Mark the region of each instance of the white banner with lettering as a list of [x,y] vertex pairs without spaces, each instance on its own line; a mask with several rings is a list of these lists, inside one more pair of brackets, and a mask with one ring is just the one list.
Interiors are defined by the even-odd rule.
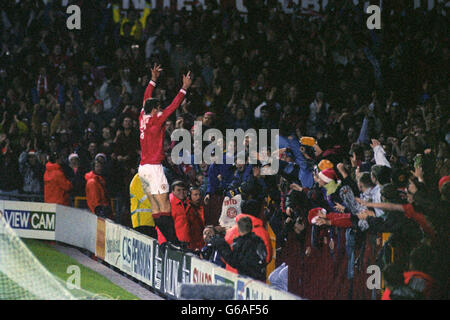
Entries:
[[13,201],[0,200],[0,211],[6,221],[17,234],[20,237],[47,240],[55,240],[56,210],[56,204]]

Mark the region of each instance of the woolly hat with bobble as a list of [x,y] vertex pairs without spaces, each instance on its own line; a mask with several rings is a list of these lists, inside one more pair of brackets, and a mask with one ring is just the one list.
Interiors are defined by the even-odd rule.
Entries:
[[318,167],[321,171],[331,168],[335,167],[334,166],[332,162],[326,159],[324,159],[319,162]]
[[318,174],[319,178],[328,184],[329,183],[334,180],[335,181],[339,180],[334,169],[333,168],[329,168],[322,171]]
[[326,210],[323,208],[319,207],[317,208],[311,209],[308,214],[308,220],[310,224],[315,224],[317,220],[318,216],[319,213],[321,212],[325,214],[326,214]]

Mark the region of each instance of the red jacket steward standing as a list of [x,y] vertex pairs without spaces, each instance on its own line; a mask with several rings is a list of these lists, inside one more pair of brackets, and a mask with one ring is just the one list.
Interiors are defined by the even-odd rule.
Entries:
[[57,163],[48,162],[46,165],[46,170],[44,176],[44,201],[47,203],[54,203],[62,205],[69,206],[70,202],[69,193],[72,188],[72,184],[65,176],[60,165]]
[[202,249],[205,245],[203,237],[203,231],[205,226],[204,211],[203,206],[195,206],[188,200],[188,205],[186,210],[186,214],[189,227],[189,231],[190,239],[189,243],[188,248],[192,250],[198,249]]
[[85,174],[86,186],[86,200],[89,208],[92,213],[95,213],[95,208],[98,206],[110,206],[109,200],[106,194],[106,183],[103,177],[94,173],[94,171],[91,171]]
[[[178,199],[173,193],[169,193],[169,198],[171,206],[171,214],[174,221],[174,225],[177,237],[179,241],[190,243],[190,231],[187,217],[186,212],[186,208],[182,200]],[[158,240],[159,244],[166,242],[165,238],[157,227]]]

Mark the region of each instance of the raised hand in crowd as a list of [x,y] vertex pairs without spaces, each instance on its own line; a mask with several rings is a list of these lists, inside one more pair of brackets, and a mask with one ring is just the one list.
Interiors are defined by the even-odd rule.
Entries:
[[210,195],[208,194],[204,197],[204,201],[205,205],[208,205],[210,200]]

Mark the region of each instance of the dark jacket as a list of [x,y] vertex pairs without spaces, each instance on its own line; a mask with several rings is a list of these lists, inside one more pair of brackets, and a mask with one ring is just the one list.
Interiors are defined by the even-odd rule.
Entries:
[[218,250],[211,243],[207,243],[201,250],[201,256],[203,260],[206,260],[215,264],[223,268],[225,268],[226,264],[223,261]]
[[23,186],[23,191],[29,193],[38,194],[42,194],[43,190],[43,186],[44,166],[36,159],[35,165],[31,165],[28,161],[28,153],[25,151],[20,154],[19,161],[19,169],[24,181]]
[[[233,193],[234,189],[238,189],[242,184],[242,183],[248,179],[251,174],[252,176],[252,166],[248,164],[247,164],[242,172],[238,170],[236,170],[234,174],[231,182],[228,187],[229,191],[231,190]],[[235,195],[231,195],[230,192],[227,192],[227,196],[233,197]]]
[[214,244],[225,261],[232,267],[237,269],[240,275],[248,276],[254,279],[266,282],[266,260],[267,254],[265,245],[262,239],[252,232],[248,233],[248,234],[235,238],[232,245],[232,250],[226,242],[224,238],[214,238]]
[[241,184],[241,188],[242,198],[245,200],[250,197],[253,199],[261,201],[268,195],[268,186],[263,177],[256,178],[253,174],[250,174],[246,180]]
[[19,171],[19,167],[17,159],[10,153],[3,155],[0,148],[0,190],[4,191],[8,191],[19,190],[22,186],[22,178]]
[[[222,195],[224,191],[228,190],[228,187],[232,180],[234,171],[233,170],[234,166],[230,164],[226,164],[226,160],[225,153],[224,157],[223,164],[212,163],[209,167],[208,172],[208,187],[206,193],[212,195],[216,193]],[[222,177],[222,182],[216,177],[220,174]]]
[[68,179],[70,180],[73,186],[71,193],[74,197],[79,196],[84,196],[85,194],[85,188],[86,184],[85,175],[87,172],[81,166],[76,169],[69,167],[67,174]]
[[403,273],[404,279],[404,285],[402,286],[396,287],[391,290],[387,287],[382,297],[382,300],[426,300],[433,299],[434,289],[435,291],[434,283],[434,279],[429,275],[425,273],[418,271],[408,271]]
[[[270,240],[270,236],[268,232],[265,228],[262,220],[249,214],[241,213],[236,218],[236,224],[231,228],[227,230],[225,237],[225,241],[232,247],[234,240],[239,237],[239,233],[237,223],[241,218],[246,217],[250,218],[252,220],[252,224],[253,228],[252,229],[254,234],[262,239],[265,245],[266,251],[266,263],[270,263],[273,253],[272,245]],[[226,269],[230,270],[229,268]]]

